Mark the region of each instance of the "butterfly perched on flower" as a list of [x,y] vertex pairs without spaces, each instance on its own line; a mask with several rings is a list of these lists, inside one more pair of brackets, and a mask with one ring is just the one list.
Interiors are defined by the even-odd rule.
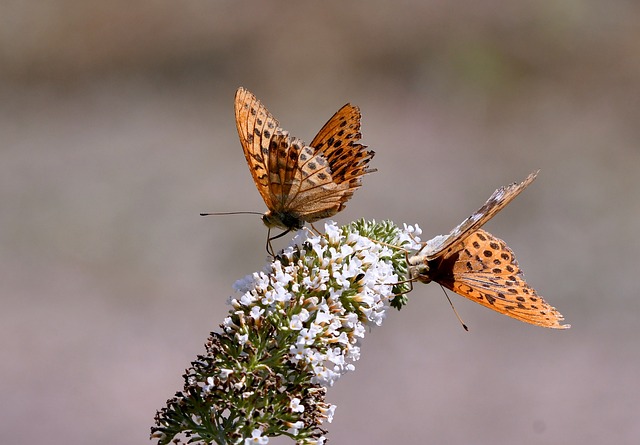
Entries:
[[235,115],[237,128],[244,154],[256,186],[268,209],[261,219],[269,228],[278,227],[286,230],[283,234],[293,229],[300,229],[307,223],[333,216],[344,208],[346,202],[361,185],[363,175],[376,171],[367,166],[375,153],[358,142],[361,137],[360,128],[360,112],[358,107],[347,104],[337,111],[322,128],[309,145],[281,128],[278,121],[252,93],[242,87],[237,90],[235,98]]
[[497,189],[482,207],[456,227],[447,235],[437,237],[424,243],[416,255],[409,258],[409,272],[412,279],[425,283],[434,281],[462,296],[512,318],[538,326],[560,329],[565,329],[571,326],[559,324],[564,318],[555,308],[551,306],[528,285],[511,249],[501,240],[480,228],[486,223],[534,181],[538,172],[533,172],[520,184],[516,183]]

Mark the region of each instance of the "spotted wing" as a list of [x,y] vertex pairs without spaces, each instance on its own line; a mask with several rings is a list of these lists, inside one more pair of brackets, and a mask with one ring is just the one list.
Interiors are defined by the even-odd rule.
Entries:
[[429,259],[436,258],[449,252],[454,252],[460,250],[458,244],[463,243],[466,237],[481,227],[506,206],[537,178],[538,170],[528,176],[522,183],[514,183],[497,189],[490,197],[484,205],[456,227],[447,235],[437,237],[426,243],[423,254]]
[[237,128],[244,154],[256,186],[265,203],[270,210],[275,206],[270,190],[269,151],[274,135],[283,133],[277,120],[253,94],[240,86],[237,91],[235,97],[235,115]]
[[361,137],[360,128],[361,113],[358,107],[347,103],[331,117],[314,138],[310,145],[327,160],[332,176],[332,181],[338,186],[329,193],[335,196],[324,196],[325,200],[335,202],[336,198],[340,203],[335,213],[345,208],[345,203],[362,184],[362,176],[377,171],[367,166],[375,154],[373,150],[367,150],[366,146],[359,143]]
[[443,257],[434,275],[434,281],[475,302],[515,319],[538,326],[560,329],[565,329],[571,326],[559,324],[564,318],[555,308],[551,306],[528,285],[511,249],[503,241],[480,229],[465,238],[459,251],[455,251]]
[[328,162],[323,155],[313,148],[305,145],[300,139],[290,136],[285,132],[275,134],[272,138],[268,156],[269,188],[270,199],[273,203],[272,211],[289,214],[296,219],[311,222],[333,215],[339,210],[341,202],[341,193],[348,187],[334,183]]

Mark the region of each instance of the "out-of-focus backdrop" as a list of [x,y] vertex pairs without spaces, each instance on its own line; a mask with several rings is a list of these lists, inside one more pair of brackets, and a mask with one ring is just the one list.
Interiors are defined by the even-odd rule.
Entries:
[[574,325],[569,331],[544,330],[512,320],[453,295],[452,299],[471,331],[464,333],[437,285],[417,286],[405,311],[391,311],[384,324],[367,335],[357,367],[328,392],[328,400],[338,405],[334,422],[327,426],[332,443],[565,444],[634,443],[640,435],[639,261],[640,187],[640,3],[629,1],[338,1],[90,1],[25,2],[7,0],[0,5],[0,421],[3,443],[93,444],[146,443],[156,410],[182,386],[181,374],[225,316],[234,281],[264,266],[266,229],[256,215],[199,218],[199,211],[265,210],[245,164],[233,120],[233,95],[239,85],[255,93],[293,134],[308,140],[340,106],[349,101],[362,107],[364,141],[378,153],[372,163],[376,168],[336,220],[342,224],[362,217],[421,224],[425,239],[448,231],[485,201],[493,190],[541,168],[538,180],[486,227],[513,247],[530,283]]

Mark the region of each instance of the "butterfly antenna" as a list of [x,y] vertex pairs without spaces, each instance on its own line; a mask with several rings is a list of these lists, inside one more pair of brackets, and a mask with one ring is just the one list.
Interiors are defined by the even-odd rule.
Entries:
[[239,211],[235,212],[222,212],[204,213],[200,213],[200,216],[206,216],[221,215],[225,215],[246,214],[252,214],[261,215],[263,214],[259,212],[247,211]]
[[469,330],[467,326],[463,321],[454,306],[445,289],[441,285],[441,288],[443,291],[450,305],[454,312],[454,313],[464,329],[464,330],[468,332]]

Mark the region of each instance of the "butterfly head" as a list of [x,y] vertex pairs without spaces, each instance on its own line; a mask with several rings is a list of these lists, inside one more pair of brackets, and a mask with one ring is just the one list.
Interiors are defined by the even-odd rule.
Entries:
[[432,281],[431,270],[427,258],[423,255],[415,255],[408,258],[408,263],[409,275],[411,279],[414,279],[424,283],[428,283]]
[[276,212],[268,211],[262,215],[262,220],[265,225],[270,228],[276,227],[289,230],[294,229],[300,229],[304,226],[305,222],[300,218],[293,214],[288,212]]

